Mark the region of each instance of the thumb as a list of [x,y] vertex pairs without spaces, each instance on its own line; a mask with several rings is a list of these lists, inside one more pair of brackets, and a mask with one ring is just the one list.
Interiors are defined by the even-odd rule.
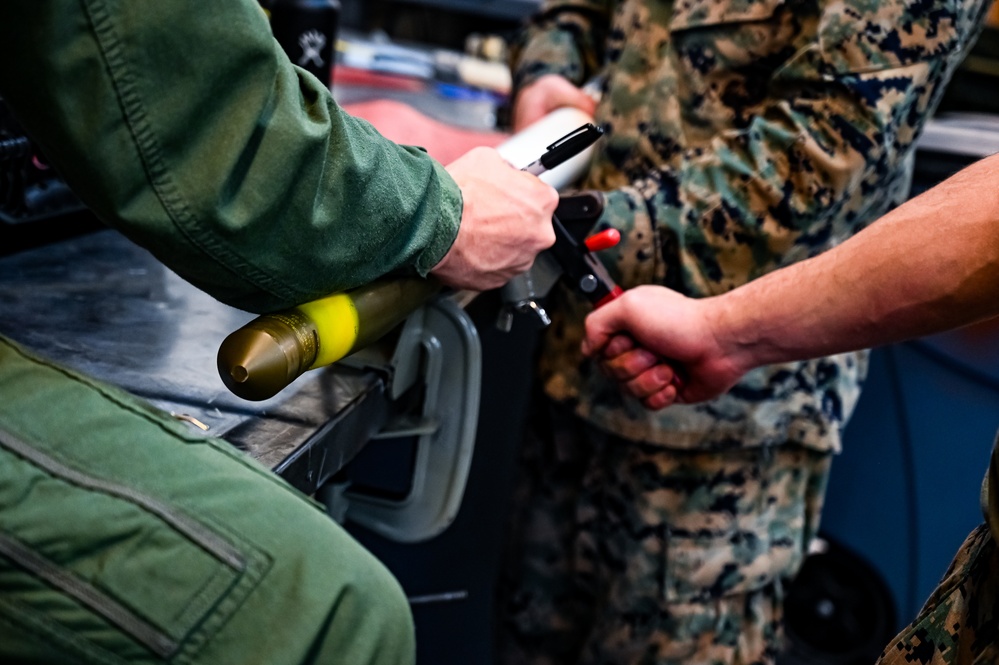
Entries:
[[597,101],[588,93],[581,89],[577,89],[577,96],[575,104],[579,109],[592,116],[596,113]]
[[606,345],[611,337],[622,329],[624,306],[620,298],[604,305],[590,313],[586,318],[585,323],[586,336],[583,341],[581,347],[582,353],[588,357],[592,357],[601,351]]

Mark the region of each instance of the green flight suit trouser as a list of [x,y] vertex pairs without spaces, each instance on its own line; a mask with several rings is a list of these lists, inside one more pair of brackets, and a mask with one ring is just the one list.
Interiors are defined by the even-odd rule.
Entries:
[[119,390],[32,357],[0,337],[0,663],[187,663],[280,665],[284,663],[405,664],[415,661],[412,619],[401,588],[382,565],[353,540],[314,503],[223,441],[197,436],[182,423]]

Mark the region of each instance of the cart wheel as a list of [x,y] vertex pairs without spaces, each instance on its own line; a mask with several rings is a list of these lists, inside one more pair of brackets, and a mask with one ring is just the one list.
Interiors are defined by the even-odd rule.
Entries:
[[836,543],[827,541],[825,551],[807,557],[798,575],[789,588],[785,603],[785,630],[788,646],[778,660],[779,665],[871,665],[896,633],[895,604],[890,591],[878,572],[861,557]]

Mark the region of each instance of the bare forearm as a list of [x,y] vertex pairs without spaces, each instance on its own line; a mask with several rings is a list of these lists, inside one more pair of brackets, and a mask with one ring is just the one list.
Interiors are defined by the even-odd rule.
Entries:
[[776,272],[711,301],[719,341],[747,367],[874,346],[957,327],[999,314],[999,155],[976,163],[932,190],[898,208],[847,242],[813,259]]

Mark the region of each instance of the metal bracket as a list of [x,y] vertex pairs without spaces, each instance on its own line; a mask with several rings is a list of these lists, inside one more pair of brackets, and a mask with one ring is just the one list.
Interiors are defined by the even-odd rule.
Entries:
[[460,507],[469,472],[476,435],[481,378],[481,347],[477,331],[465,311],[448,297],[439,297],[411,316],[404,325],[392,356],[389,392],[395,399],[421,381],[424,395],[420,413],[408,414],[391,423],[373,439],[417,435],[417,451],[410,493],[400,501],[373,496],[348,488],[329,498],[340,505],[330,507],[331,513],[342,512],[346,519],[364,526],[389,539],[401,542],[419,542],[436,536],[454,521]]

